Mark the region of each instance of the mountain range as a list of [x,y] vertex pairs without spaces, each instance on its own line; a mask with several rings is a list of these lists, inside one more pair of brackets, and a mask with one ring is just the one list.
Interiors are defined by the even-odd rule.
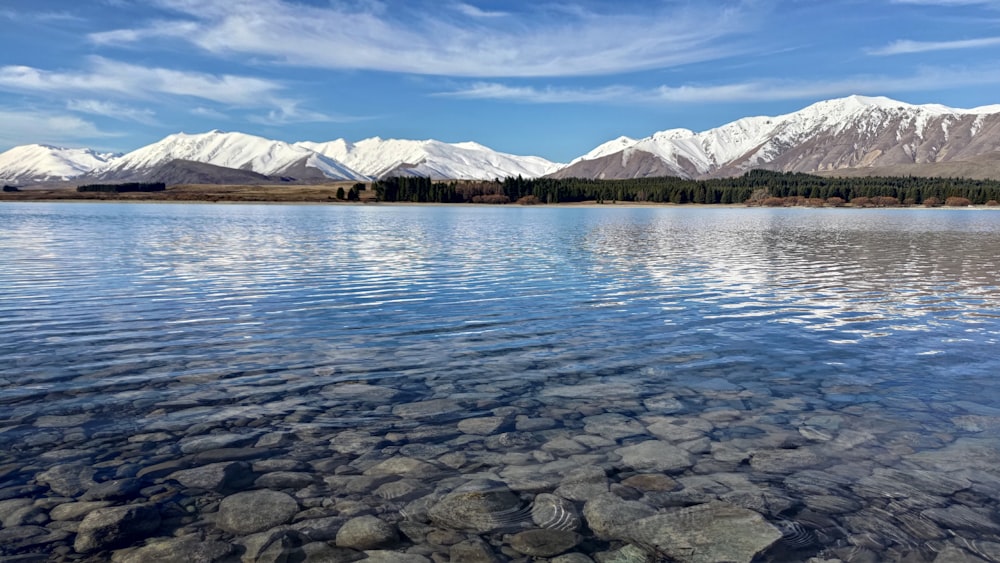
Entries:
[[18,184],[63,181],[162,181],[166,183],[245,183],[363,181],[402,175],[436,179],[491,179],[519,175],[526,178],[546,176],[608,179],[659,176],[675,176],[698,179],[739,175],[753,168],[834,175],[940,175],[1000,178],[1000,105],[961,110],[936,104],[914,105],[881,97],[850,96],[816,103],[796,112],[774,117],[748,117],[702,132],[680,129],[663,130],[643,139],[620,137],[602,144],[568,164],[553,163],[540,157],[505,154],[473,142],[456,143],[372,138],[353,143],[345,140],[289,143],[241,133],[214,131],[193,135],[178,133],[126,154],[108,154],[86,149],[31,145],[20,146],[0,154],[0,182]]

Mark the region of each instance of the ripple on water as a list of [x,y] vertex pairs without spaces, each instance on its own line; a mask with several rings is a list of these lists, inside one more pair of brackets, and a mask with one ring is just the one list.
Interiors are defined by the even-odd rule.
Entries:
[[[926,561],[934,554],[996,560],[1000,536],[994,500],[1000,492],[996,345],[1000,327],[996,250],[1000,241],[1000,214],[964,212],[739,209],[576,209],[32,204],[0,207],[0,466],[0,501],[22,503],[6,521],[0,556],[72,549],[81,520],[111,493],[156,507],[166,525],[96,549],[169,543],[188,550],[206,529],[225,545],[240,543],[242,550],[293,550],[309,538],[334,539],[346,520],[363,516],[351,528],[378,530],[389,546],[444,558],[471,553],[494,558],[545,538],[562,538],[576,550],[607,559],[665,555],[654,515],[717,512],[774,531],[774,542],[739,553],[766,561],[810,558]],[[292,529],[264,539],[212,527],[223,501],[252,487],[284,493]],[[637,538],[611,516],[643,520],[651,538]],[[741,531],[711,528],[715,539]]]

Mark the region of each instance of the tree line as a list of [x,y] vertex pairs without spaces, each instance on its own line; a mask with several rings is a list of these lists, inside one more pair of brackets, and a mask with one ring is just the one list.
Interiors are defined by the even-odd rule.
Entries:
[[145,183],[134,182],[130,183],[106,184],[94,184],[82,185],[77,187],[77,192],[92,192],[113,193],[136,192],[152,192],[165,191],[166,187],[165,183],[160,182],[152,183]]
[[739,177],[702,180],[665,177],[607,180],[571,178],[563,179],[546,178],[526,179],[519,176],[487,181],[436,182],[423,177],[392,177],[375,182],[373,186],[379,201],[396,202],[477,203],[555,203],[588,201],[607,202],[633,202],[719,204],[735,204],[751,202],[753,198],[789,198],[793,201],[841,200],[849,203],[858,198],[867,198],[867,202],[896,200],[897,204],[922,205],[929,201],[945,201],[949,198],[965,198],[975,205],[1000,200],[1000,181],[953,178],[895,177],[831,178],[807,174],[752,170]]

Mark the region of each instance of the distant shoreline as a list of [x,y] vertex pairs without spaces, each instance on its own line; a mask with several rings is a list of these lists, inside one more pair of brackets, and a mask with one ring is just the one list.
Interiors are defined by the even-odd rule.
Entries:
[[[337,200],[337,190],[354,185],[350,181],[332,184],[312,185],[217,185],[207,184],[170,186],[163,192],[130,192],[114,194],[77,192],[74,187],[50,187],[27,188],[17,192],[0,192],[0,202],[61,202],[84,203],[92,202],[137,203],[260,204],[274,204],[372,206],[411,206],[535,208],[593,208],[597,209],[656,208],[682,209],[687,208],[756,208],[762,206],[749,206],[744,203],[715,204],[642,202],[627,201],[611,202],[588,201],[551,203],[528,205],[516,204],[409,202],[404,201],[388,202],[374,201],[374,194],[366,189],[360,201]],[[994,206],[976,205],[965,207],[927,207],[916,205],[880,207],[874,209],[1000,209]],[[848,204],[840,207],[846,209],[862,209]],[[792,207],[817,209],[826,207],[788,206]],[[778,209],[784,207],[777,206],[764,208]]]

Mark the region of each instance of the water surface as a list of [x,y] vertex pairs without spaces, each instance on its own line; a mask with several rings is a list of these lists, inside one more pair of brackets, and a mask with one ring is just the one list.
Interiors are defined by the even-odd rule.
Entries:
[[[761,559],[804,560],[815,555],[846,560],[929,561],[952,551],[1000,560],[1000,381],[996,347],[1000,324],[1000,213],[980,210],[443,207],[34,203],[0,205],[0,499],[29,498],[46,512],[108,481],[134,478],[137,488],[109,503],[156,502],[164,517],[162,529],[113,548],[138,546],[176,535],[238,543],[241,535],[205,524],[231,490],[203,491],[142,469],[167,461],[181,470],[211,461],[243,462],[251,479],[241,489],[280,489],[296,498],[302,510],[295,522],[373,513],[404,532],[392,549],[427,555],[450,552],[419,533],[448,526],[421,512],[467,480],[487,480],[513,492],[525,510],[510,526],[537,527],[529,512],[538,494],[554,493],[580,509],[600,491],[661,513],[720,501],[754,510],[775,526],[797,526],[805,539],[777,542]],[[74,533],[39,515],[34,540],[11,544],[10,553],[41,552],[55,559],[73,554]],[[575,551],[595,555],[642,541],[583,525]],[[475,530],[498,558],[512,557],[508,529]],[[420,475],[371,469],[390,459],[429,463]],[[652,441],[673,459],[635,459],[633,447]],[[566,486],[572,471],[597,477],[583,497]],[[416,481],[423,487],[413,494],[377,492],[385,483]],[[299,473],[312,483],[275,480],[274,472]],[[669,477],[653,488],[641,475]],[[171,515],[169,502],[189,513]]]

